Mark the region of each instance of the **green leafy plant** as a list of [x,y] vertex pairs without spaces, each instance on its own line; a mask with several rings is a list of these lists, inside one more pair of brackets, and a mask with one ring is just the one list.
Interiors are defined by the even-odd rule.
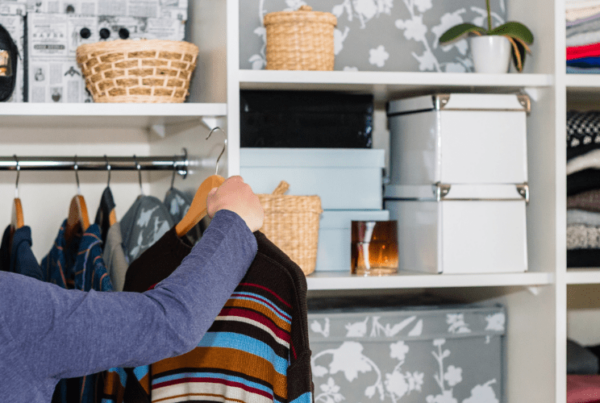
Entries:
[[517,71],[522,72],[525,61],[526,54],[531,52],[530,47],[533,43],[534,37],[531,31],[524,25],[518,22],[510,21],[493,29],[492,22],[490,0],[486,0],[488,29],[469,23],[459,24],[446,31],[440,38],[439,43],[444,45],[469,35],[481,36],[482,35],[491,35],[504,36],[511,42],[512,48],[512,59]]

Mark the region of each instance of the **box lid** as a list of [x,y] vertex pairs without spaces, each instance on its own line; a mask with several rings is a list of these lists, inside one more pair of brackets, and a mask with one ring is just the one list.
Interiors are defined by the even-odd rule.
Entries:
[[383,168],[385,165],[384,150],[364,149],[304,149],[282,148],[242,148],[240,151],[240,167],[303,167],[336,168]]
[[454,185],[437,183],[430,185],[419,185],[415,186],[405,185],[389,185],[385,187],[384,196],[384,200],[415,201],[435,201],[454,200],[475,201],[512,200],[529,202],[529,189],[527,184],[473,185]]
[[417,296],[379,296],[327,298],[312,298],[308,300],[308,309],[309,335],[311,342],[328,342],[346,340],[363,340],[367,341],[388,340],[423,340],[489,336],[501,336],[505,334],[506,316],[504,307],[500,305],[485,306],[481,305],[462,304],[428,295]]
[[351,229],[351,221],[385,221],[389,220],[389,211],[385,210],[326,210],[321,214],[320,221],[320,229]]
[[459,111],[463,110],[478,111],[488,110],[501,111],[506,111],[529,112],[530,108],[530,100],[526,95],[516,94],[435,94],[433,95],[421,96],[390,101],[387,105],[387,116],[393,116],[414,113],[433,111]]

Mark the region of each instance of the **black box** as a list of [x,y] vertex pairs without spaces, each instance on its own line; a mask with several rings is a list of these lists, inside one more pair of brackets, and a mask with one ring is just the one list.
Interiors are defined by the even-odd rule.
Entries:
[[373,95],[353,95],[335,92],[307,91],[259,91],[243,90],[240,95],[240,110],[241,147],[282,148],[372,148]]

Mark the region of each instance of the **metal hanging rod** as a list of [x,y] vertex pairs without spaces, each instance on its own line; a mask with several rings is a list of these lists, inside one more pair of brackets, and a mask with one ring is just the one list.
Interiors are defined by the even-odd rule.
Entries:
[[187,175],[189,163],[187,153],[184,149],[184,154],[177,156],[154,156],[150,157],[138,156],[98,156],[100,157],[78,156],[69,157],[63,156],[40,156],[36,157],[30,156],[0,156],[0,171],[67,171],[71,170],[86,171],[135,171],[139,170],[148,171],[157,171],[162,170],[171,171],[175,171],[183,177]]

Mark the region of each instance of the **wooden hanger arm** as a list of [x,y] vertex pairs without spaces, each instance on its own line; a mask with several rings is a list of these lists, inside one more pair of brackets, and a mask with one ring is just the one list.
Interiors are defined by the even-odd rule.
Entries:
[[13,204],[12,214],[11,219],[11,227],[13,231],[20,228],[24,227],[24,216],[21,201],[19,198],[15,198]]
[[210,191],[214,188],[221,186],[226,181],[223,177],[216,175],[212,175],[201,184],[196,193],[188,211],[181,221],[176,225],[175,230],[178,237],[181,237],[185,235],[201,221],[207,214],[207,198]]
[[89,228],[90,224],[87,206],[84,197],[80,195],[75,195],[72,199],[70,204],[69,213],[65,230],[65,238],[68,243],[79,229],[83,233]]

